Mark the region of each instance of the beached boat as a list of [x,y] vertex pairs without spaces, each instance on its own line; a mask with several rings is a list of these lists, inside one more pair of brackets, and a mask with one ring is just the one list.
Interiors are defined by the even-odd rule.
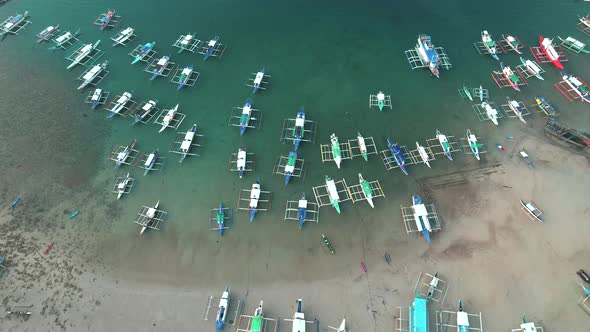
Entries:
[[396,143],[395,144],[391,142],[390,138],[387,138],[387,145],[389,149],[393,155],[395,161],[404,174],[408,175],[408,173],[405,166],[405,160],[403,152],[400,146]]
[[252,113],[252,102],[251,98],[248,98],[244,105],[242,109],[242,112],[240,118],[240,136],[242,136],[245,132],[249,125]]
[[514,112],[521,122],[525,123],[526,125],[526,121],[524,120],[523,115],[524,110],[523,109],[518,102],[507,97],[508,105],[510,109]]
[[220,332],[225,322],[230,298],[229,299],[229,294],[230,290],[228,285],[226,288],[222,295],[222,296],[219,303],[218,310],[216,318],[216,332]]
[[586,151],[590,152],[590,133],[587,133],[571,128],[559,123],[553,116],[548,116],[544,129],[546,135],[548,135],[553,139],[564,146],[572,148],[578,150]]
[[360,133],[361,132],[357,132],[357,141],[361,155],[365,161],[368,161],[368,153],[366,145],[364,138]]
[[105,70],[108,64],[108,61],[105,61],[101,64],[94,65],[83,77],[82,76],[83,81],[77,89],[77,90],[81,90],[89,84],[93,82],[100,74],[103,70]]
[[544,99],[544,97],[540,96],[536,97],[535,96],[535,101],[538,107],[545,113],[549,115],[555,115],[557,114],[555,110],[551,104]]
[[539,209],[531,202],[527,203],[520,199],[520,203],[522,207],[525,212],[529,217],[542,223],[544,222],[542,218],[541,217],[542,213],[540,209]]
[[417,142],[416,143],[417,149],[420,157],[422,161],[423,162],[430,168],[429,160],[430,160],[429,156],[425,148],[422,146]]
[[136,143],[136,139],[132,139],[134,140],[122,151],[118,153],[116,159],[115,168],[120,168],[120,166],[124,164],[126,160],[132,152]]
[[158,211],[158,207],[160,202],[158,200],[154,207],[150,207],[145,214],[147,218],[147,222],[143,226],[140,232],[140,235],[142,235],[148,227],[152,225],[155,220],[156,215]]
[[177,91],[184,87],[190,79],[191,76],[193,72],[193,65],[191,64],[183,69],[181,73],[179,78],[179,82],[177,87]]
[[156,64],[156,68],[153,70],[153,74],[149,80],[153,80],[162,74],[167,67],[170,62],[170,56],[162,56],[164,57],[160,58]]
[[305,107],[301,106],[300,111],[297,113],[295,121],[295,125],[293,129],[293,139],[294,149],[296,152],[301,142],[304,137],[305,129],[304,131],[305,121],[305,115],[304,108]]
[[303,193],[301,198],[298,202],[298,208],[297,212],[298,216],[299,228],[301,230],[304,223],[307,215],[307,199],[306,201],[305,193]]
[[144,57],[148,55],[153,49],[156,43],[157,42],[149,42],[145,44],[137,54],[131,64],[135,64],[140,61],[144,59]]
[[554,66],[561,70],[565,69],[564,68],[563,64],[561,63],[560,58],[558,53],[554,47],[551,39],[540,36],[539,39],[540,48]]
[[37,35],[39,36],[37,40],[38,43],[41,42],[45,40],[55,32],[59,29],[59,24],[55,26],[49,26],[47,27]]
[[427,35],[423,34],[424,35],[419,35],[418,39],[417,50],[422,62],[427,65],[432,74],[438,78],[439,76],[438,63],[439,65],[440,60],[433,45],[431,41],[431,37]]
[[522,51],[518,48],[522,46],[517,38],[509,34],[506,35],[502,35],[502,37],[509,47],[518,54],[522,54]]
[[180,42],[180,47],[178,53],[180,53],[190,48],[189,45],[193,43],[193,40],[195,35],[194,33],[192,34],[186,34]]
[[132,37],[134,33],[134,29],[130,27],[127,27],[119,32],[113,39],[114,42],[112,46],[123,45]]
[[148,174],[147,173],[151,171],[155,165],[158,157],[159,152],[158,148],[151,153],[149,154],[144,163],[144,169],[145,167],[144,176]]
[[66,69],[70,69],[80,63],[100,44],[100,40],[99,39],[96,43],[92,44],[87,44],[82,47],[77,53],[72,62]]
[[251,93],[255,94],[260,87],[265,74],[265,68],[262,69],[262,70],[256,73],[253,83],[253,92]]
[[440,145],[443,150],[444,154],[448,157],[448,159],[452,161],[453,160],[451,152],[452,148],[450,142],[449,144],[448,138],[437,129],[436,132],[436,137],[439,142]]
[[462,90],[466,97],[471,101],[473,101],[473,97],[471,92],[469,88],[464,84],[462,88]]
[[477,140],[476,136],[471,133],[470,129],[467,129],[466,137],[471,151],[477,160],[480,160],[479,149],[480,145],[477,141]]
[[331,143],[331,147],[334,161],[336,164],[338,169],[340,169],[342,158],[340,144],[337,136],[333,133],[332,133],[330,137]]
[[120,113],[124,108],[127,103],[131,100],[132,96],[132,94],[128,92],[124,92],[119,98],[116,102],[112,109],[109,111],[111,112],[107,118],[111,118],[115,115]]
[[212,55],[215,50],[216,45],[219,40],[220,37],[219,36],[215,36],[215,38],[209,41],[207,47],[207,49],[204,55],[204,60],[206,60]]
[[334,207],[339,215],[341,211],[339,205],[339,195],[334,180],[330,178],[330,177],[326,175],[325,178],[325,182],[327,189],[331,205]]
[[359,184],[360,184],[365,198],[371,207],[374,208],[374,204],[372,199],[373,197],[373,193],[369,182],[364,179],[361,173],[358,174]]
[[237,154],[236,167],[239,173],[240,180],[243,176],[245,169],[246,171],[247,159],[247,154],[246,150],[244,146],[240,147]]
[[189,154],[192,143],[193,140],[196,132],[197,126],[195,123],[192,128],[188,131],[185,134],[185,136],[182,143],[181,144],[180,148],[181,156],[178,162],[182,162],[186,157]]
[[377,97],[378,107],[381,112],[384,107],[385,105],[385,96],[383,92],[381,91],[379,91],[377,95]]
[[107,14],[103,16],[100,20],[100,30],[104,30],[108,26],[115,14],[115,9],[111,10],[112,9],[108,9]]
[[18,14],[13,17],[9,20],[1,27],[0,28],[0,36],[1,36],[11,31],[19,25],[28,15],[28,11],[26,11],[22,14]]
[[539,65],[535,62],[528,59],[524,59],[523,57],[519,57],[521,62],[525,67],[528,72],[533,75],[537,78],[541,80],[545,80],[544,79],[541,75],[542,70]]
[[571,89],[575,91],[577,95],[581,98],[583,102],[590,103],[590,91],[587,85],[579,80],[577,77],[571,75],[567,75],[565,72],[561,72],[562,79],[564,80]]
[[53,40],[55,44],[55,45],[49,48],[49,50],[55,50],[59,48],[61,48],[68,43],[80,33],[80,29],[79,29],[74,33],[70,33],[72,32],[68,31],[62,34]]
[[264,321],[263,310],[263,301],[261,300],[258,307],[256,308],[253,317],[252,315],[250,326],[248,332],[263,332],[263,325]]
[[258,178],[256,182],[256,183],[252,184],[250,195],[249,210],[250,208],[250,217],[249,221],[250,223],[254,220],[257,210],[259,200],[261,192],[261,186]]
[[144,104],[140,110],[136,112],[135,116],[134,114],[134,119],[131,125],[134,125],[142,121],[145,117],[149,115],[156,106],[158,101],[150,100],[148,102]]
[[218,225],[218,232],[221,237],[223,234],[224,225],[225,219],[225,210],[223,204],[223,202],[220,202],[219,205],[218,209],[216,211],[216,221]]
[[129,171],[126,176],[122,179],[122,181],[118,183],[117,188],[117,200],[121,198],[124,193],[125,195],[128,184],[131,180]]
[[91,98],[92,105],[92,109],[95,109],[100,103],[103,93],[102,89],[98,88],[96,88],[93,93],[92,97]]
[[568,37],[564,39],[558,36],[558,38],[563,44],[565,46],[570,49],[572,49],[585,54],[590,54],[590,50],[587,49],[585,44],[576,39],[572,37]]
[[284,170],[285,174],[285,185],[289,184],[290,179],[293,174],[295,170],[295,166],[297,159],[297,152],[292,150],[289,154],[288,158],[287,163]]
[[504,76],[514,90],[520,92],[520,90],[519,86],[520,80],[519,76],[515,74],[509,66],[505,66],[501,61],[500,65],[501,65],[502,72]]
[[328,239],[323,233],[322,236],[322,240],[323,242],[331,253],[332,254],[334,254],[335,253],[333,247],[331,243]]
[[468,314],[464,311],[463,307],[462,302],[463,301],[459,300],[458,309],[456,318],[457,322],[457,332],[468,332],[469,330],[469,319]]
[[499,125],[498,122],[498,111],[489,104],[487,102],[483,102],[481,105],[481,106],[484,110],[486,112],[486,116],[492,121],[495,126]]
[[174,108],[170,109],[164,117],[162,121],[162,126],[159,131],[159,133],[160,133],[166,129],[168,127],[175,117],[176,116],[179,105],[178,103]]
[[414,214],[414,218],[418,231],[422,232],[425,239],[430,244],[430,233],[432,230],[428,216],[428,213],[426,207],[418,195],[412,195],[412,207]]
[[346,321],[344,318],[341,322],[341,323],[338,328],[335,329],[336,332],[346,332]]
[[297,306],[296,312],[294,314],[292,322],[292,332],[305,332],[306,330],[306,323],[304,314],[302,310],[302,299],[298,299],[296,302]]
[[498,53],[498,49],[496,43],[491,37],[487,30],[483,30],[481,33],[481,37],[483,45],[487,51],[494,59],[499,60],[499,58],[497,54]]

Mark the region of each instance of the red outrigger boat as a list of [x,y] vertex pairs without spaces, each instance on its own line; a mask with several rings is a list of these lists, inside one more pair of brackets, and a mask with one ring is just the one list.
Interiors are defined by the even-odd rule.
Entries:
[[554,47],[551,39],[540,36],[539,39],[540,48],[554,66],[561,70],[565,69],[564,68],[563,64],[561,63],[559,54],[558,53]]

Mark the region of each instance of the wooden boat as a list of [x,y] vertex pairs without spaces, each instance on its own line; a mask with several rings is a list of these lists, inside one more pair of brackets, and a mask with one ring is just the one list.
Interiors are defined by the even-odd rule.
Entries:
[[573,148],[575,150],[585,150],[590,152],[590,133],[587,133],[571,128],[559,123],[553,116],[548,116],[544,129],[545,134],[559,143],[567,147]]

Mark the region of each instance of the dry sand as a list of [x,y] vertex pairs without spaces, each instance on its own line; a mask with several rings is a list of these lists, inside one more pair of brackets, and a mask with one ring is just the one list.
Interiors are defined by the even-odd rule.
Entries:
[[[484,330],[505,331],[517,327],[522,316],[541,323],[547,331],[588,331],[590,319],[575,303],[581,292],[575,272],[579,267],[589,269],[587,240],[590,236],[590,208],[587,197],[589,187],[587,158],[560,148],[539,137],[529,137],[520,141],[513,141],[493,173],[482,177],[467,173],[464,183],[438,188],[432,179],[434,197],[443,222],[443,231],[434,235],[430,247],[416,235],[406,235],[397,205],[391,203],[381,217],[363,217],[359,223],[346,225],[335,244],[337,252],[333,257],[313,239],[304,237],[300,252],[277,246],[281,241],[240,241],[224,251],[195,253],[189,263],[158,260],[141,269],[129,264],[129,257],[102,257],[101,249],[113,245],[111,222],[116,206],[107,204],[113,197],[93,197],[94,207],[85,206],[83,211],[94,211],[84,219],[94,225],[96,233],[81,232],[89,225],[66,220],[68,212],[62,206],[45,212],[47,219],[56,220],[41,230],[24,203],[15,210],[7,208],[0,212],[0,248],[10,260],[8,272],[0,280],[3,307],[31,304],[33,313],[28,319],[0,315],[2,331],[213,331],[213,321],[202,321],[209,295],[219,296],[227,281],[231,283],[233,298],[245,302],[244,312],[251,314],[260,299],[264,299],[267,316],[285,318],[292,316],[295,298],[303,298],[306,318],[319,319],[322,332],[345,316],[352,331],[393,331],[395,307],[411,305],[414,284],[420,272],[438,273],[450,285],[444,308],[455,310],[458,299],[462,298],[467,312],[482,312]],[[544,210],[545,224],[530,221],[519,208],[519,198],[533,201]],[[538,166],[532,171],[515,155],[521,145],[526,147]],[[216,258],[247,258],[243,263],[211,269]],[[185,266],[195,262],[202,268],[172,269],[168,266]],[[149,250],[140,242],[134,242],[135,252]],[[362,273],[359,264],[361,260],[366,262],[368,273]],[[83,193],[78,193],[79,202],[92,201]],[[393,262],[389,266],[382,257],[387,251]],[[48,254],[43,253],[50,241],[56,244]],[[136,234],[137,228],[130,226],[126,231]],[[289,322],[283,322],[280,327],[289,329]],[[433,303],[432,312],[441,307]],[[271,254],[284,259],[270,259]]]

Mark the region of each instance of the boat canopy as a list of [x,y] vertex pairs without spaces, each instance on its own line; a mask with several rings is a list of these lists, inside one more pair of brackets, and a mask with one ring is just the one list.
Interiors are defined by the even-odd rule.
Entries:
[[410,323],[411,324],[410,329],[413,332],[428,332],[429,330],[428,318],[427,307],[427,300],[419,297],[415,297],[410,313],[411,320]]

